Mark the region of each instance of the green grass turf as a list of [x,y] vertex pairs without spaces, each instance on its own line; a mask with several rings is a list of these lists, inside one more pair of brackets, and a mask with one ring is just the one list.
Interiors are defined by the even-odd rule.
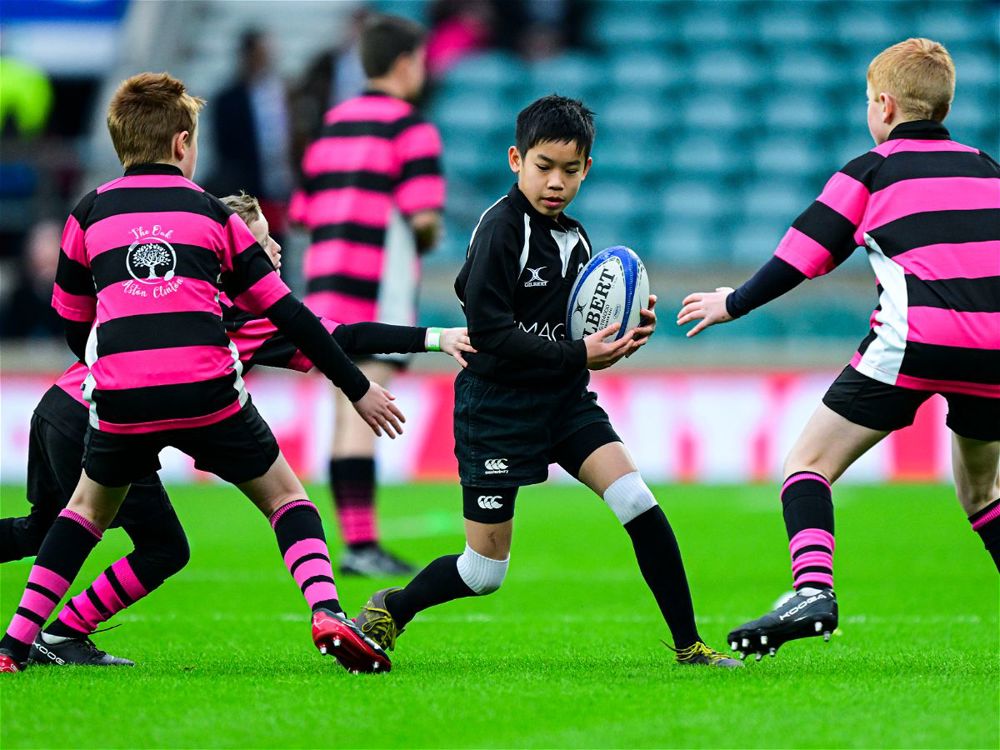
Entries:
[[[786,645],[777,657],[735,672],[676,666],[659,640],[667,633],[635,566],[628,540],[610,512],[581,488],[548,485],[521,492],[511,568],[502,592],[487,598],[452,603],[420,615],[399,642],[391,675],[352,676],[313,649],[303,602],[280,561],[269,526],[232,490],[211,486],[171,489],[194,554],[190,566],[153,595],[116,619],[124,627],[97,637],[99,645],[140,662],[136,669],[35,668],[22,675],[5,675],[0,688],[0,744],[5,750],[27,747],[858,747],[999,747],[998,574],[945,486],[843,487],[838,489],[837,577],[842,614],[841,631],[829,645],[817,640]],[[774,487],[660,487],[657,493],[678,534],[687,563],[703,637],[719,648],[729,628],[763,612],[789,583],[786,541]],[[383,488],[383,529],[394,550],[418,562],[461,550],[460,494],[452,485]],[[5,624],[16,606],[30,562],[4,564],[0,599]],[[94,552],[84,572],[87,580],[129,548],[117,530]],[[340,579],[343,603],[353,612],[372,590],[394,582]],[[3,516],[23,512],[22,488],[6,487],[0,497]],[[314,492],[328,519],[324,490]]]

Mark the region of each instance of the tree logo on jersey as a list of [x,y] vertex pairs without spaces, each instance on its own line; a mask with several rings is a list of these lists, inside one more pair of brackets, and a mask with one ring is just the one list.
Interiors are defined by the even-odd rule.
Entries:
[[126,253],[126,267],[133,280],[124,282],[125,291],[132,296],[148,297],[147,291],[138,285],[155,285],[152,295],[155,299],[167,296],[179,288],[183,280],[175,277],[177,260],[176,252],[168,240],[174,230],[165,230],[158,224],[149,229],[140,226],[129,230],[134,238]]
[[145,238],[135,242],[129,248],[126,259],[128,269],[133,278],[140,282],[149,284],[169,281],[175,276],[176,254],[170,244],[164,240],[157,238]]
[[524,288],[545,287],[550,282],[541,278],[541,272],[547,267],[545,266],[537,268],[525,268],[531,274],[531,278],[524,283]]

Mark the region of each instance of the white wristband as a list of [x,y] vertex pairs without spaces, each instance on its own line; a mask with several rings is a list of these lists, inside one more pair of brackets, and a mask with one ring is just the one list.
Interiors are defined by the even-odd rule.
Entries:
[[425,339],[425,350],[429,352],[434,352],[441,351],[440,340],[443,329],[438,327],[428,327]]

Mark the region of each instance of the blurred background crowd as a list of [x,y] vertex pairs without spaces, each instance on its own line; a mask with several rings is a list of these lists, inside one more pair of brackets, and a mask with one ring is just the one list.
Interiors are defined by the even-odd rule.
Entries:
[[988,0],[785,0],[372,0],[4,0],[0,22],[0,329],[7,369],[26,351],[32,362],[47,339],[62,354],[59,325],[48,305],[62,222],[75,201],[94,185],[121,174],[102,121],[110,93],[120,80],[140,70],[168,70],[209,101],[201,120],[198,182],[219,196],[243,189],[260,197],[272,229],[285,246],[283,273],[300,290],[299,266],[307,238],[286,224],[287,202],[297,182],[300,158],[327,108],[360,92],[364,83],[355,43],[367,13],[389,11],[427,25],[429,85],[421,107],[442,132],[448,192],[444,241],[425,261],[420,322],[431,325],[458,324],[462,315],[450,289],[476,219],[513,181],[505,162],[516,112],[535,97],[552,92],[583,98],[598,115],[594,168],[570,213],[584,221],[597,247],[626,243],[640,252],[662,299],[661,330],[644,361],[657,364],[733,362],[734,353],[758,365],[780,352],[786,364],[842,362],[863,335],[875,288],[861,253],[830,279],[809,286],[711,337],[718,347],[699,341],[679,348],[672,316],[685,290],[741,283],[772,251],[785,228],[818,193],[831,172],[872,145],[865,126],[865,69],[872,55],[907,36],[928,36],[948,46],[959,72],[955,105],[946,123],[956,139],[1000,154],[1000,5]]

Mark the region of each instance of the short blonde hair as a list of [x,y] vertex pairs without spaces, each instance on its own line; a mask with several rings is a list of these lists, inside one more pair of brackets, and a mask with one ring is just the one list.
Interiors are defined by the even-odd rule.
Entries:
[[953,60],[945,47],[941,44],[925,38],[910,38],[888,48],[875,57],[868,67],[867,78],[872,90],[872,95],[876,97],[883,92],[893,95],[897,100],[903,115],[914,118],[943,121],[949,112],[955,89],[955,68]]
[[236,212],[239,216],[248,226],[259,218],[262,214],[259,203],[257,198],[242,191],[237,195],[230,195],[220,199],[227,206]]
[[187,131],[189,143],[194,136],[199,114],[205,103],[203,99],[188,95],[184,83],[166,73],[147,73],[132,76],[121,83],[115,93],[108,108],[107,123],[112,141],[120,161],[125,168],[138,164],[172,159],[172,139],[177,133]]

